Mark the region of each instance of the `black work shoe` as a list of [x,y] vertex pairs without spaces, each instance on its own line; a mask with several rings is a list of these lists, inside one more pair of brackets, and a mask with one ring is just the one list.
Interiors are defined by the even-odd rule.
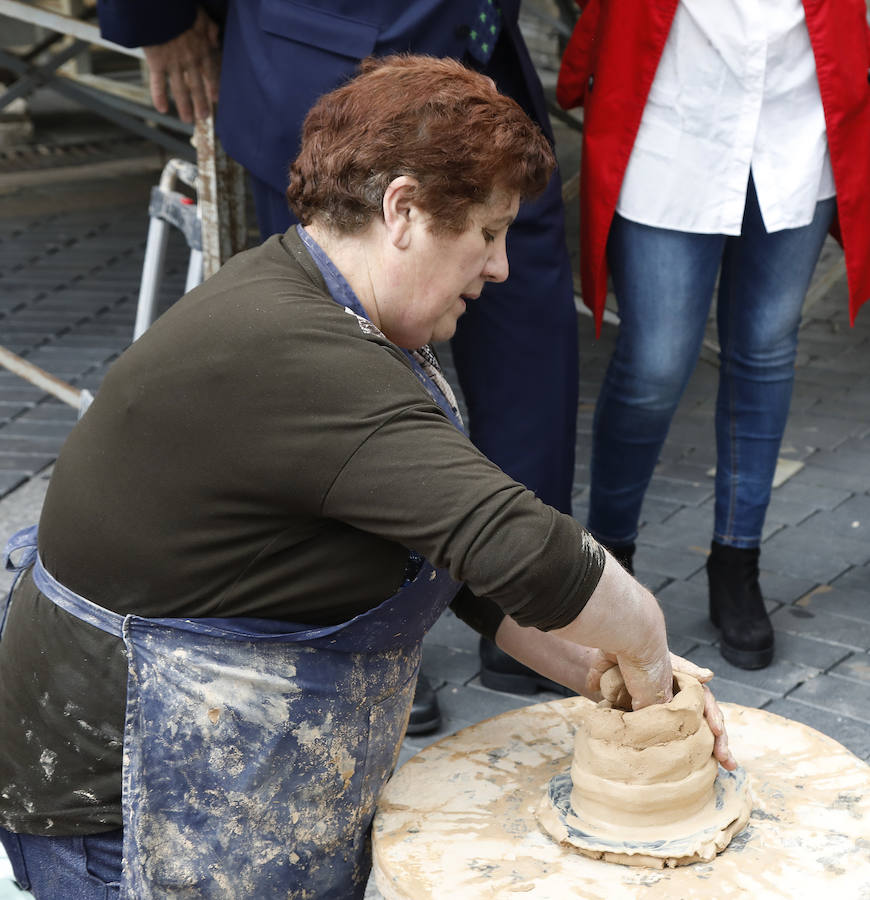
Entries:
[[437,730],[441,723],[441,716],[436,694],[426,675],[419,673],[406,734],[425,734]]
[[539,690],[549,690],[564,696],[575,696],[575,692],[564,686],[541,675],[519,662],[496,646],[491,640],[481,637],[479,647],[481,666],[481,682],[485,687],[498,691],[526,695],[534,694]]
[[759,584],[759,548],[736,548],[720,544],[714,541],[706,564],[709,586],[709,611],[711,622],[721,631],[720,654],[730,663],[742,669],[759,669],[771,664],[774,652],[774,635],[772,625],[765,608]]
[[635,542],[617,546],[603,545],[610,553],[626,570],[630,575],[634,576],[633,559],[636,547]]

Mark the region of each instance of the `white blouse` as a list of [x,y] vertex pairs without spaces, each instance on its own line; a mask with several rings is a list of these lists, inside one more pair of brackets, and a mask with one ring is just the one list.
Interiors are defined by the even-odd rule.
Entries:
[[657,227],[699,233],[740,234],[749,174],[753,175],[765,227],[770,232],[810,224],[817,201],[836,195],[814,59],[801,0],[681,0],[650,91],[616,209],[626,219]]

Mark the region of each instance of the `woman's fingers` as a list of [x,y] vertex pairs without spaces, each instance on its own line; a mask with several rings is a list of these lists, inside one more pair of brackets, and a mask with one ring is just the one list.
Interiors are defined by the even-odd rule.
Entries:
[[627,689],[632,699],[632,709],[637,710],[655,704],[668,702],[673,697],[673,677],[669,654],[666,653],[654,656],[643,662],[620,655],[618,657],[619,665]]
[[684,658],[672,653],[670,654],[673,671],[690,675],[703,684],[711,680],[714,675],[713,671],[708,668],[699,666]]
[[730,750],[723,714],[710,689],[705,685],[703,686],[705,701],[704,715],[714,737],[714,743],[713,754],[720,764],[727,770],[732,771],[737,768],[737,763]]

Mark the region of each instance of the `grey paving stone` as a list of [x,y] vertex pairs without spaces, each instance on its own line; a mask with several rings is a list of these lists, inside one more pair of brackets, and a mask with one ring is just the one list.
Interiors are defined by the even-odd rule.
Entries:
[[424,652],[428,646],[433,644],[465,651],[478,656],[479,635],[457,617],[449,608],[440,617],[424,638]]
[[639,538],[635,559],[635,567],[638,572],[643,571],[663,575],[669,578],[682,580],[688,578],[704,566],[705,558],[701,547],[659,546],[646,545],[646,531],[641,542]]
[[476,646],[473,652],[428,642],[424,647],[421,669],[431,680],[458,685],[466,684],[478,675],[481,666],[479,654]]
[[700,446],[709,445],[715,442],[714,422],[709,410],[688,410],[681,405],[680,409],[674,418],[668,433],[667,442],[671,444],[678,444],[688,446]]
[[736,684],[740,684],[776,696],[784,696],[806,680],[816,676],[819,670],[803,664],[796,664],[776,654],[772,663],[764,669],[746,670],[734,666],[719,655],[718,649],[708,646],[699,646],[691,655],[693,662],[711,669],[720,677]]
[[[641,534],[646,527],[660,523],[667,520],[678,511],[686,507],[676,501],[670,501],[664,498],[645,496],[641,512],[641,523],[640,528]],[[703,509],[703,505],[699,508]]]
[[647,496],[687,505],[699,505],[714,495],[712,482],[698,482],[682,481],[653,475],[647,492]]
[[805,609],[815,613],[820,611],[856,619],[865,623],[870,623],[870,592],[867,591],[827,585],[820,585],[796,600],[794,605],[799,608]]
[[46,349],[76,347],[96,351],[108,351],[116,352],[126,346],[129,342],[129,338],[125,334],[123,341],[120,333],[116,336],[91,334],[86,331],[68,333],[53,339],[46,347]]
[[132,340],[132,318],[130,323],[117,324],[112,322],[99,320],[88,322],[86,327],[80,327],[75,329],[73,333],[80,334],[87,334],[93,336],[116,336],[126,338],[128,342]]
[[712,508],[706,504],[700,507],[691,506],[678,508],[664,521],[644,528],[640,536],[640,543],[657,547],[666,546],[683,547],[694,557],[699,557],[702,563],[707,555],[712,537],[713,517]]
[[778,536],[765,544],[765,548],[774,547],[786,541],[792,546],[809,555],[827,551],[834,559],[838,558],[846,560],[849,564],[863,564],[870,561],[870,538],[865,532],[866,524],[847,516],[833,518],[837,510],[830,512],[822,512],[800,524],[789,528],[782,533],[783,537]]
[[816,367],[806,367],[796,370],[795,377],[797,383],[806,383],[818,385],[834,390],[848,389],[854,382],[854,374],[849,372],[836,372]]
[[716,642],[719,637],[718,631],[711,623],[706,611],[700,612],[678,605],[666,600],[658,599],[665,617],[668,635],[676,635],[691,638],[701,644],[711,644]]
[[96,351],[90,348],[53,348],[44,345],[28,355],[27,360],[50,371],[63,369],[70,370],[85,369],[91,366],[99,364],[115,352],[111,349],[103,351]]
[[826,468],[813,463],[814,457],[809,457],[809,464],[792,477],[798,483],[846,491],[850,493],[861,493],[865,492],[868,482],[867,476],[857,473]]
[[835,739],[861,759],[870,759],[870,726],[846,716],[810,705],[790,697],[773,701],[763,708],[767,711],[804,724]]
[[657,593],[657,599],[679,606],[697,613],[707,615],[708,611],[708,592],[706,580],[706,574],[703,577],[689,581],[677,580],[672,581]]
[[[765,567],[765,557],[762,551],[760,575],[760,585],[768,611],[774,611],[780,604],[793,602],[817,586],[817,582],[813,579],[794,577],[770,570]],[[706,571],[702,569],[687,581],[705,597],[708,589],[707,584]]]
[[[854,421],[856,417],[856,411],[866,407],[866,398],[862,398],[860,390],[855,392],[846,392],[836,397],[824,396],[818,398],[813,406],[805,411],[810,415],[821,413],[830,417],[836,417]],[[870,354],[869,350],[864,350],[864,354]]]
[[[415,747],[406,740],[403,744],[400,752],[398,761],[396,766],[396,770],[400,769],[403,765],[416,755],[421,750],[417,747]],[[372,894],[372,898],[380,895]],[[366,893],[366,898],[368,898],[370,894]]]
[[0,496],[4,496],[24,483],[32,473],[27,471],[20,471],[8,470],[0,470]]
[[864,542],[870,548],[870,495],[864,494],[851,497],[832,510],[819,511],[806,521],[806,527],[814,529],[819,533],[830,534]]
[[772,491],[771,506],[778,501],[783,501],[804,506],[809,512],[817,510],[833,509],[853,495],[849,491],[823,487],[811,484],[801,483],[794,477]]
[[7,403],[30,402],[35,403],[46,396],[45,391],[25,381],[21,378],[7,379],[0,380],[0,401]]
[[839,589],[852,589],[862,591],[870,591],[870,565],[854,566],[831,582],[832,587]]
[[0,429],[0,454],[32,454],[40,456],[47,454],[56,455],[64,439],[55,437],[47,438],[27,437],[29,438],[4,437],[4,429]]
[[667,576],[656,573],[646,570],[642,567],[635,566],[635,578],[642,584],[652,593],[656,595],[668,584],[673,580]]
[[64,422],[73,425],[77,419],[77,411],[68,405],[58,402],[41,403],[31,407],[25,407],[26,411],[19,416],[19,420],[35,422],[40,421],[55,421]]
[[804,683],[791,694],[789,698],[856,720],[866,725],[870,725],[870,691],[856,686],[854,681],[834,675],[823,674]]
[[404,746],[420,749],[429,745],[454,732],[510,710],[527,706],[540,701],[535,698],[522,698],[515,695],[494,692],[478,686],[457,686],[448,684],[436,691],[442,716],[442,723],[438,730],[427,735],[407,735],[404,741]]
[[0,471],[24,471],[32,475],[33,474],[40,471],[53,461],[54,455],[47,453],[20,454],[16,453],[4,453],[0,452]]
[[[716,674],[714,678],[708,683],[717,701],[725,703],[732,703],[754,708],[761,708],[771,701],[771,694],[744,684],[736,683],[720,677]],[[738,748],[732,747],[735,754],[739,758]],[[698,663],[690,653],[691,661]],[[726,712],[726,728],[727,726],[727,710]]]
[[775,630],[775,658],[786,660],[799,665],[805,665],[820,671],[826,671],[848,656],[852,652],[848,648],[811,637],[798,635],[783,631]]
[[764,532],[762,540],[766,540],[771,534],[780,529],[772,526],[787,525],[797,525],[805,521],[818,511],[804,503],[792,501],[773,496],[766,515]]
[[[489,693],[496,693],[511,697],[521,701],[523,705],[529,705],[563,699],[566,694],[540,687],[533,694],[527,694],[511,692],[493,691],[485,686],[478,675],[469,682],[467,686],[478,688]],[[449,684],[444,687],[449,687]]]
[[830,673],[857,682],[870,691],[870,654],[866,653],[853,653],[833,668]]
[[803,636],[807,636],[853,649],[864,650],[870,649],[870,625],[845,617],[823,612],[814,612],[792,605],[782,607],[773,614],[771,618],[775,629]]
[[62,439],[66,437],[75,421],[38,421],[19,418],[5,425],[0,432],[4,438],[19,437],[25,438],[30,437],[42,439]]
[[841,346],[838,352],[816,363],[815,369],[830,372],[846,372],[853,373],[863,368],[867,350],[864,340],[858,339],[849,345]]
[[0,422],[6,422],[13,418],[17,417],[32,408],[31,404],[19,402],[6,402],[0,399]]
[[[813,464],[820,467],[850,474],[863,474],[870,480],[870,439],[855,437],[842,441],[835,449],[827,450],[819,450],[812,458]],[[863,423],[857,416],[852,422],[852,426],[856,434],[863,427]]]
[[839,445],[845,440],[856,433],[857,425],[854,419],[846,419],[815,413],[794,413],[788,419],[783,440],[785,444],[821,448],[827,451]]
[[695,639],[685,635],[669,633],[667,637],[670,651],[676,655],[688,658],[700,645]]
[[864,564],[870,555],[870,548],[856,543],[852,544],[841,540],[832,545],[809,530],[801,530],[802,526],[790,526],[782,529],[762,545],[763,564],[766,569],[812,580],[817,584],[829,582],[843,573],[854,564]]

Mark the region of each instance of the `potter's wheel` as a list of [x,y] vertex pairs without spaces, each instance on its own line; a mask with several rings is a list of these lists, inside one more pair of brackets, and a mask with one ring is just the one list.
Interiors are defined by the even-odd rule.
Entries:
[[755,709],[723,703],[732,751],[750,776],[755,803],[748,827],[712,862],[661,870],[628,867],[589,858],[558,845],[540,830],[534,812],[551,778],[569,768],[573,750],[574,724],[590,701],[572,698],[515,710],[466,729],[425,749],[399,770],[382,795],[373,831],[374,870],[377,884],[387,900],[504,897],[515,893],[554,900],[576,897],[627,900],[631,898],[717,898],[740,895],[756,898],[870,898],[870,767],[833,740],[801,724]]

